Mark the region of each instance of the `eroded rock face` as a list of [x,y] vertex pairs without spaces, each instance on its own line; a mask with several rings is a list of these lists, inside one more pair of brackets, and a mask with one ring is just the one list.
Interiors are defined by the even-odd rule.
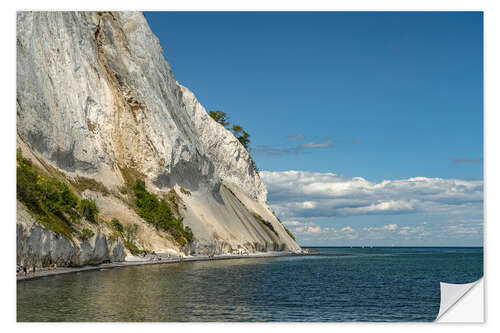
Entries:
[[42,266],[42,264],[53,263],[60,265],[67,263],[74,265],[79,265],[101,263],[108,260],[113,261],[123,261],[126,255],[124,247],[120,240],[112,241],[108,240],[104,234],[98,233],[88,240],[83,241],[76,239],[72,241],[47,229],[34,219],[22,204],[18,203],[17,208],[17,256],[16,260],[18,264],[22,263],[30,265]]
[[[142,13],[132,12],[99,13],[95,12],[22,12],[17,15],[17,127],[19,138],[51,164],[69,175],[81,175],[96,179],[112,190],[124,185],[123,170],[130,170],[145,175],[149,189],[161,191],[177,186],[217,200],[221,184],[226,181],[233,184],[252,200],[269,210],[265,204],[267,191],[258,174],[253,168],[248,152],[231,133],[209,117],[192,92],[178,83],[164,57],[162,48],[150,29]],[[238,245],[258,243],[253,248],[272,248],[264,242],[277,242],[290,251],[300,249],[286,234],[279,240],[251,238],[240,239],[236,233],[235,222],[210,214],[210,218],[188,214],[184,223],[200,231],[197,243],[202,249],[215,242],[232,244],[230,248]],[[197,201],[186,209],[199,210]],[[216,235],[211,231],[210,226],[218,226]],[[271,223],[280,224],[274,217],[270,217]],[[211,211],[210,206],[201,209]]]

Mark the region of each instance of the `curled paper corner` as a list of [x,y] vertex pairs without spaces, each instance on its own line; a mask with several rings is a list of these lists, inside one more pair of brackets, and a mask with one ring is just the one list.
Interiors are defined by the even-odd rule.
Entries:
[[474,282],[465,284],[452,284],[441,282],[440,281],[441,299],[439,312],[436,318],[435,322],[473,322],[480,323],[484,321],[484,285],[483,278],[482,278]]

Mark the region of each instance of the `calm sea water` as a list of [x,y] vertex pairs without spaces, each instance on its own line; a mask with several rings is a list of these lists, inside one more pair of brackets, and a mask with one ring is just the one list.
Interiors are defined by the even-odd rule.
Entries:
[[470,283],[483,276],[483,248],[316,248],[321,254],[309,256],[232,260],[132,267],[59,276],[17,283],[17,321],[24,321],[390,321],[433,321],[438,314],[440,299],[440,281],[452,283]]

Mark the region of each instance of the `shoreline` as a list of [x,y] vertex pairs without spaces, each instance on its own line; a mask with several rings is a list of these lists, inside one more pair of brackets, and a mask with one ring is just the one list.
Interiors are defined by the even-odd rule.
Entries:
[[34,280],[53,276],[71,274],[77,273],[127,267],[149,265],[170,264],[188,262],[239,259],[248,259],[291,256],[296,256],[309,255],[304,253],[284,252],[263,252],[263,253],[244,255],[233,255],[229,254],[217,255],[210,259],[208,255],[193,256],[185,257],[181,260],[180,258],[168,258],[160,260],[155,259],[131,261],[104,263],[93,265],[88,265],[77,267],[59,267],[54,269],[46,268],[37,269],[35,275],[29,272],[27,276],[15,274],[17,282]]

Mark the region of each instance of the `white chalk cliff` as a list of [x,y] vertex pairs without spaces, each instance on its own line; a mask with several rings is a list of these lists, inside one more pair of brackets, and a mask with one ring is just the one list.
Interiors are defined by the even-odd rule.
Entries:
[[[134,12],[18,12],[17,20],[17,143],[25,155],[41,165],[47,164],[64,174],[69,179],[77,177],[92,178],[110,190],[107,194],[88,189],[81,195],[95,200],[104,219],[116,217],[126,225],[135,224],[139,226],[139,241],[143,246],[155,251],[231,252],[243,248],[250,252],[277,250],[300,251],[299,247],[266,205],[266,188],[252,164],[249,154],[232,133],[213,120],[191,92],[176,81],[157,38],[151,31],[142,13]],[[195,241],[182,249],[167,235],[154,229],[139,217],[119,194],[127,176],[124,170],[144,176],[149,191],[160,195],[174,189],[184,203],[182,211],[183,223],[193,230]],[[37,242],[26,229],[25,221],[18,212],[18,248],[27,242]],[[276,234],[252,216],[256,213],[273,225]],[[123,255],[111,255],[113,250],[110,245],[104,257],[119,260]],[[89,262],[81,254],[79,263]],[[82,254],[82,244],[75,244]],[[99,250],[91,246],[90,252]]]

